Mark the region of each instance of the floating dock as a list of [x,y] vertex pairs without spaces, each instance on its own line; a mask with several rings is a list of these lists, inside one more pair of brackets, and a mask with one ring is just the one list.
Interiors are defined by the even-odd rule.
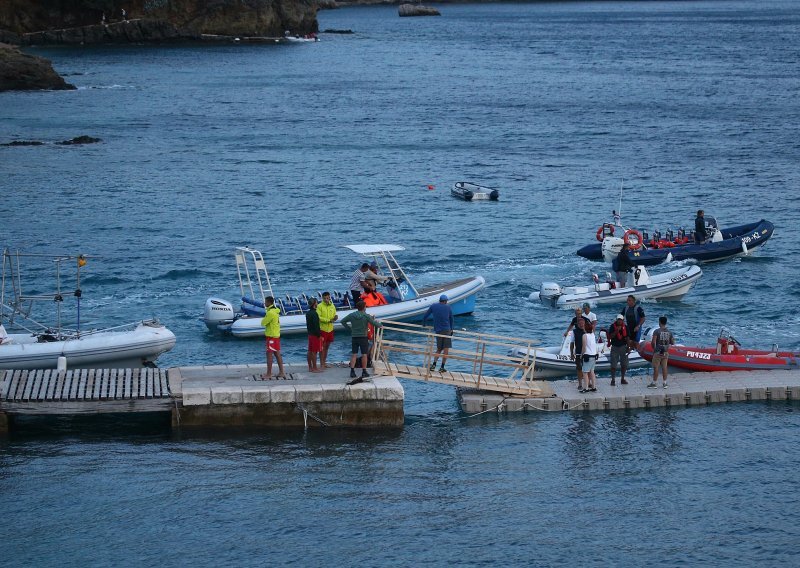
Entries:
[[769,370],[763,371],[714,372],[704,373],[676,373],[668,376],[668,388],[663,389],[660,382],[657,389],[646,388],[651,377],[636,376],[628,378],[630,384],[611,386],[609,377],[597,377],[597,392],[581,393],[577,390],[577,380],[548,381],[553,395],[546,397],[514,397],[471,389],[459,389],[458,397],[461,408],[466,413],[530,411],[601,411],[656,408],[661,407],[677,408],[690,406],[749,401],[800,401],[800,371],[790,370]]
[[528,342],[525,358],[509,355],[511,348],[520,346],[521,339],[459,331],[454,336],[447,363],[450,370],[440,371],[434,365],[436,335],[417,325],[388,322],[376,330],[373,357],[375,368],[368,380],[349,386],[349,368],[342,364],[311,374],[305,365],[286,365],[286,379],[264,380],[265,364],[179,367],[168,369],[116,369],[5,371],[0,374],[0,433],[7,432],[16,416],[139,413],[166,413],[175,429],[278,428],[338,427],[343,428],[402,428],[404,421],[404,391],[398,378],[456,386],[461,409],[468,414],[521,411],[604,411],[688,406],[747,401],[775,401],[800,400],[800,370],[782,370],[671,374],[668,388],[648,389],[649,377],[631,376],[627,385],[610,386],[608,377],[598,378],[596,392],[579,393],[576,380],[534,381],[535,353]]

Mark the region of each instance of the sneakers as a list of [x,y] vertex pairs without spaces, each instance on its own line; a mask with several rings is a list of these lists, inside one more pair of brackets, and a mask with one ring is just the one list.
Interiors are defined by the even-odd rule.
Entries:
[[612,379],[610,383],[610,386],[616,386],[616,382],[615,379]]
[[628,381],[627,380],[623,378],[621,381],[621,384],[624,385],[628,384]]
[[370,376],[369,373],[365,370],[363,370],[360,378],[362,379],[371,377]]
[[346,383],[346,385],[350,386],[363,382],[363,378],[354,378]]
[[354,369],[352,368],[350,368],[350,378],[356,378],[357,375],[356,374]]
[[439,373],[446,372],[446,370],[444,366],[441,366],[439,369]]
[[668,384],[666,382],[663,384],[663,388],[666,389],[668,388]]
[[657,388],[657,384],[654,382],[652,382],[647,385],[647,388]]
[[436,369],[436,362],[435,362],[431,364],[429,368],[430,371],[435,371]]
[[597,392],[597,388],[596,387],[593,387],[586,390],[589,392]]

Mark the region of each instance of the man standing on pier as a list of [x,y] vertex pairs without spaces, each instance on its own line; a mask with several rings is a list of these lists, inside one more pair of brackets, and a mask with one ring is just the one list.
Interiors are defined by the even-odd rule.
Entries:
[[621,372],[621,384],[628,384],[625,376],[628,365],[628,339],[624,316],[618,314],[613,324],[609,327],[608,334],[608,344],[611,348],[609,357],[610,365],[611,380],[610,385],[614,387],[616,383],[615,378],[617,368],[619,365]]
[[452,346],[452,338],[454,327],[454,322],[452,308],[447,304],[448,300],[447,295],[442,294],[439,299],[439,303],[431,305],[426,312],[423,318],[423,326],[432,316],[434,331],[436,335],[437,350],[430,367],[430,372],[435,370],[438,357],[441,353],[442,357],[441,367],[438,372],[446,372],[445,366],[449,351]]
[[[368,325],[371,324],[375,327],[381,327],[381,324],[374,319],[371,315],[366,313],[366,305],[363,300],[359,300],[356,305],[358,309],[350,313],[341,320],[341,324],[351,332],[352,340],[352,344],[350,364],[350,381],[346,384],[351,385],[359,383],[370,376],[367,370],[367,364],[369,348],[368,331]],[[355,370],[355,364],[360,351],[361,357],[361,362],[362,372],[360,378],[357,378]]]
[[652,360],[653,372],[653,378],[647,388],[657,388],[658,375],[660,369],[663,382],[663,388],[667,389],[667,372],[669,353],[669,347],[675,344],[674,335],[666,328],[667,320],[666,316],[659,317],[659,328],[654,333],[651,342],[653,349],[653,356]]
[[316,373],[322,372],[322,369],[317,367],[317,356],[321,353],[322,347],[321,327],[320,320],[317,310],[317,302],[316,298],[312,297],[308,301],[308,309],[305,315],[308,337],[307,360],[308,368],[309,372]]
[[337,310],[331,299],[331,293],[326,291],[322,295],[322,303],[318,305],[317,310],[319,317],[322,342],[322,350],[320,356],[320,368],[324,370],[327,366],[327,357],[330,344],[334,342],[334,323],[338,318]]
[[281,353],[280,338],[280,320],[279,322],[280,310],[274,304],[274,298],[268,295],[265,299],[265,315],[260,324],[265,328],[267,370],[266,374],[261,377],[265,380],[272,379],[272,372],[273,354],[278,363],[279,373],[276,378],[281,378],[286,379],[285,375]]
[[620,313],[625,319],[628,337],[629,352],[636,348],[640,338],[642,326],[645,320],[645,313],[642,307],[636,303],[635,296],[629,295],[627,298],[627,303]]

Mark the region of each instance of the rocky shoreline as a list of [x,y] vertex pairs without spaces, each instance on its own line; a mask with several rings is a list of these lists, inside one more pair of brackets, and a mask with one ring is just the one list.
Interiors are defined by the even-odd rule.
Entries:
[[75,86],[68,83],[53,69],[51,62],[44,58],[23,53],[16,48],[6,44],[0,44],[0,92],[16,90],[74,90]]

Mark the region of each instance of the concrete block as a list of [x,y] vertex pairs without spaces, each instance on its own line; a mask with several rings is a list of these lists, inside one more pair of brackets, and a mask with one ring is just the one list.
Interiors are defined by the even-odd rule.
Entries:
[[725,394],[725,390],[713,390],[711,391],[706,391],[706,402],[710,404],[726,402]]
[[746,400],[745,392],[745,388],[739,388],[735,389],[731,388],[732,389],[726,389],[725,394],[727,402],[738,402]]
[[319,384],[295,384],[296,396],[296,402],[304,403],[317,402],[322,402],[324,398],[323,390]]
[[211,386],[211,402],[214,404],[224,405],[233,404],[239,404],[243,403],[243,394],[242,387],[238,386],[229,386]]
[[585,403],[583,407],[584,410],[594,411],[599,410],[603,410],[606,408],[604,404],[605,400],[603,397],[592,397],[590,398],[585,398],[583,399]]
[[279,383],[272,387],[270,393],[270,403],[293,403],[296,401],[295,394],[295,386],[288,384],[281,384]]
[[501,410],[508,412],[520,412],[523,408],[524,403],[524,399],[518,398],[508,398],[505,402]]
[[623,408],[633,409],[640,408],[644,408],[644,395],[631,395],[623,398]]
[[461,407],[463,411],[469,414],[474,414],[480,412],[485,409],[483,399],[480,395],[470,394],[462,394],[460,398]]
[[325,383],[320,385],[322,392],[323,401],[330,402],[339,402],[345,400],[349,400],[348,387],[343,384],[329,384]]
[[376,389],[376,396],[378,400],[391,401],[404,401],[404,390],[399,381],[395,378],[377,378],[372,381]]
[[345,387],[349,390],[347,392],[350,400],[377,400],[377,391],[373,382],[365,382]]
[[778,401],[786,399],[786,387],[773,386],[766,389],[766,399]]
[[625,408],[624,400],[624,396],[614,396],[612,397],[605,397],[603,404],[603,408],[606,410],[619,410]]
[[[556,397],[550,397],[546,398],[533,398],[525,399],[525,403],[529,406],[525,408],[535,411],[547,411],[549,412],[566,410],[563,399]],[[535,410],[540,409],[542,410]]]
[[684,398],[684,403],[688,405],[694,406],[705,405],[707,404],[706,395],[706,391],[693,391],[685,393]]
[[585,399],[577,397],[577,394],[575,398],[566,398],[562,399],[562,404],[565,405],[564,410],[571,411],[579,411],[584,409],[584,405]]
[[654,393],[652,394],[643,395],[645,408],[652,408],[663,407],[667,405],[666,400],[666,394],[656,394]]
[[244,404],[267,404],[271,402],[271,393],[272,387],[268,385],[258,384],[250,386],[242,387],[243,399]]
[[749,399],[754,401],[759,400],[766,400],[766,388],[762,387],[749,388]]
[[189,387],[185,386],[182,390],[182,402],[184,406],[194,406],[209,405],[211,402],[211,390],[207,387]]
[[664,396],[664,406],[672,408],[687,406],[686,405],[685,393],[666,393]]
[[791,399],[792,400],[800,400],[800,386],[792,386],[786,388],[790,391],[790,395],[786,397]]

